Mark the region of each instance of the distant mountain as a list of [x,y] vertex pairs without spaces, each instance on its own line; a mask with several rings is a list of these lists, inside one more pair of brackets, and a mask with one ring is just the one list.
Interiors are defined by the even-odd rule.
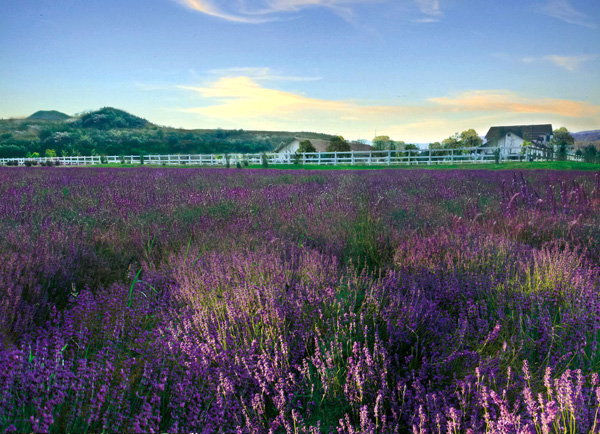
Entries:
[[600,141],[600,130],[591,130],[589,131],[585,131],[573,133],[571,134],[577,143],[578,142],[591,142]]
[[70,116],[64,113],[54,110],[45,111],[41,110],[37,111],[27,118],[29,120],[39,120],[54,121],[58,121],[65,120],[70,118]]

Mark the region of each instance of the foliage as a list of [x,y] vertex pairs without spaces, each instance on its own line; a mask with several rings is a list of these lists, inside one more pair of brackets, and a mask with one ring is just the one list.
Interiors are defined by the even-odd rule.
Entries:
[[395,145],[393,140],[391,140],[389,136],[385,135],[379,135],[381,136],[376,136],[372,141],[375,150],[396,150]]
[[300,154],[302,153],[311,152],[317,152],[316,148],[313,145],[310,141],[311,140],[304,140],[299,143],[299,147],[296,152]]
[[575,140],[566,127],[561,127],[561,128],[554,130],[552,139],[550,141],[549,145],[554,151],[556,155],[557,160],[562,161],[566,160],[566,155],[569,150],[573,148]]
[[144,119],[128,113],[124,111],[110,107],[106,107],[83,115],[73,123],[84,128],[108,129],[133,128],[141,128],[148,125],[148,121]]
[[499,164],[500,162],[501,153],[501,149],[499,148],[498,148],[493,151],[494,156],[494,160],[495,164]]
[[156,126],[141,118],[118,109],[105,108],[82,114],[74,118],[66,120],[47,120],[43,119],[19,120],[0,120],[0,158],[22,158],[29,152],[37,152],[42,156],[47,148],[54,149],[60,156],[90,155],[94,152],[99,155],[179,154],[240,153],[256,153],[270,151],[283,144],[288,143],[298,135],[312,139],[330,139],[330,135],[306,132],[301,133],[233,130],[187,130]]
[[330,142],[326,150],[328,152],[346,152],[351,150],[350,146],[345,139],[341,136],[335,136],[330,139]]
[[590,163],[598,163],[600,160],[600,154],[597,147],[593,145],[587,145],[581,149],[576,152],[576,154],[584,156],[583,157],[585,162]]
[[55,150],[53,149],[46,149],[45,153],[45,157],[50,158],[56,158],[57,156],[57,154]]
[[441,146],[444,149],[454,149],[467,148],[478,147],[482,145],[483,141],[477,134],[475,130],[471,129],[466,130],[459,134],[458,132],[442,141]]
[[442,147],[445,149],[454,149],[463,147],[461,141],[459,133],[455,133],[454,135],[447,138],[442,141]]
[[478,136],[477,132],[473,129],[463,131],[460,135],[460,140],[462,147],[478,147],[483,144],[483,140]]

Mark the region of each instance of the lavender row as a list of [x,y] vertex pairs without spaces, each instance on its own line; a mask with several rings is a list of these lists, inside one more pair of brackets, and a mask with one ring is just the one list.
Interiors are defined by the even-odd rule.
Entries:
[[22,432],[138,432],[343,433],[442,432],[599,433],[600,386],[597,373],[600,367],[599,176],[579,173],[435,172],[424,171],[312,172],[149,169],[14,169],[0,170],[0,227],[4,236],[0,242],[1,333],[0,372],[0,430]]

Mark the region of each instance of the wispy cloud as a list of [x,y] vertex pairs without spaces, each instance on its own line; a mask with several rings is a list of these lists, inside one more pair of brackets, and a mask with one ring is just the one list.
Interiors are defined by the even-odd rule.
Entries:
[[191,109],[192,112],[215,118],[227,119],[236,118],[240,119],[273,118],[288,119],[303,112],[335,112],[339,114],[348,114],[354,112],[355,106],[350,103],[312,98],[296,93],[263,87],[254,79],[244,76],[237,77],[223,77],[205,87],[181,86],[181,88],[193,91],[209,101],[210,105]]
[[341,17],[347,20],[351,20],[354,16],[352,6],[363,3],[373,3],[381,0],[265,0],[253,2],[251,6],[243,0],[235,0],[230,2],[225,6],[214,0],[174,0],[184,6],[196,11],[229,21],[255,24],[278,20],[287,15],[300,12],[302,9],[320,7],[329,9]]
[[575,9],[571,4],[569,0],[548,0],[544,3],[538,4],[536,8],[537,12],[559,19],[572,24],[594,28],[596,28],[596,24],[592,22],[587,15]]
[[183,90],[192,92],[201,98],[199,106],[181,110],[198,115],[206,122],[218,123],[224,127],[256,129],[267,128],[337,132],[379,129],[386,128],[399,134],[410,134],[414,137],[419,137],[418,127],[422,126],[421,136],[431,133],[435,128],[449,130],[461,127],[471,128],[474,123],[482,124],[483,116],[501,123],[506,118],[537,119],[600,119],[600,106],[578,101],[550,98],[531,98],[506,90],[480,90],[461,93],[457,95],[432,98],[409,105],[370,105],[356,100],[332,100],[310,97],[297,92],[277,89],[248,76],[232,77],[223,77],[200,86],[179,86]]
[[549,114],[567,117],[591,117],[600,115],[600,106],[593,105],[588,103],[569,100],[549,98],[529,98],[521,96],[514,92],[503,90],[481,90],[477,91],[466,92],[454,97],[445,97],[431,98],[430,101],[454,111],[461,112],[496,112],[538,114]]
[[440,6],[439,0],[415,0],[417,5],[420,10],[426,17],[414,20],[413,22],[423,23],[427,23],[436,22],[440,20],[442,13]]
[[583,63],[590,60],[595,59],[598,55],[589,55],[567,56],[562,56],[554,54],[540,57],[527,57],[522,59],[523,62],[530,63],[541,61],[551,62],[552,63],[559,67],[564,68],[570,71],[574,71]]
[[208,71],[209,74],[221,77],[238,77],[242,76],[252,78],[253,80],[262,81],[268,80],[273,81],[317,81],[322,79],[318,76],[292,76],[283,74],[268,67],[232,67],[230,68],[225,68],[213,69]]
[[[394,4],[392,0],[260,0],[249,2],[242,0],[234,0],[226,2],[219,2],[215,0],[172,0],[192,10],[228,21],[253,24],[257,24],[289,18],[308,8],[323,8],[328,9],[347,21],[354,21],[357,15],[355,11],[356,7],[360,5],[380,3]],[[412,0],[420,10],[424,17],[413,21],[418,22],[438,22],[442,15],[440,0]]]

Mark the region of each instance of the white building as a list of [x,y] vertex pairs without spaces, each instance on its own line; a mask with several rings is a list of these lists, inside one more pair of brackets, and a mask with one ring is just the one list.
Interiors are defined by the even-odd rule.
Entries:
[[540,148],[547,147],[552,137],[553,132],[551,124],[542,124],[540,125],[495,126],[491,127],[485,137],[486,141],[482,148],[491,148],[500,147],[502,157],[520,154],[522,145],[525,140]]
[[[295,138],[290,142],[277,148],[274,152],[284,155],[291,155],[295,154],[299,147],[301,142],[305,140],[309,140],[316,150],[316,152],[326,152],[327,148],[330,144],[329,140],[317,139]],[[370,145],[363,144],[354,142],[348,142],[352,151],[369,151],[373,149]]]

